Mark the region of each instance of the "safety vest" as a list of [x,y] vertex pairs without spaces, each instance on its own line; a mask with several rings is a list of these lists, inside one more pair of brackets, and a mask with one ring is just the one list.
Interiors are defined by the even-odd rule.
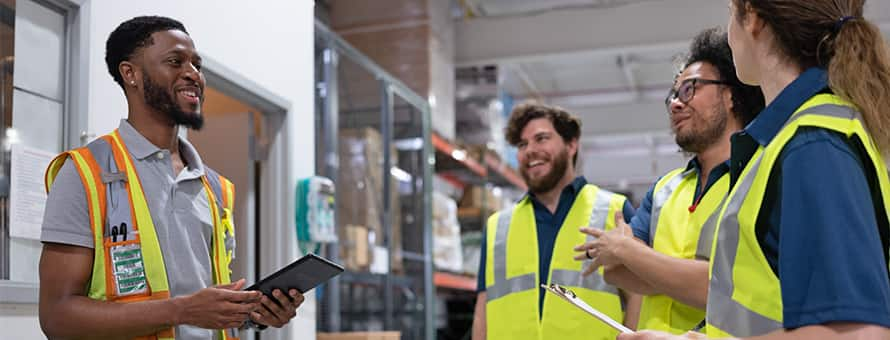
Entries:
[[[690,207],[696,194],[696,188],[700,177],[696,171],[679,168],[670,172],[657,182],[654,189],[650,228],[653,249],[659,252],[676,258],[689,259],[707,259],[710,255],[713,237],[716,226],[719,209],[722,205],[729,187],[730,176],[724,173],[696,203]],[[700,309],[684,304],[665,295],[649,295],[643,297],[639,321],[639,329],[647,329],[660,330],[678,334],[691,330],[705,319],[705,312]]]
[[[485,276],[487,299],[486,310],[488,340],[601,339],[615,339],[618,333],[605,324],[597,321],[569,303],[549,294],[544,296],[543,313],[539,314],[539,253],[534,212],[530,198],[526,197],[511,208],[492,215],[487,222],[487,242]],[[602,312],[619,321],[624,318],[618,289],[604,281],[601,269],[585,278],[580,274],[589,261],[581,262],[573,260],[574,247],[592,239],[577,230],[584,225],[607,230],[614,228],[614,215],[624,207],[625,197],[588,184],[582,188],[558,233],[555,243],[549,271],[546,282],[559,284],[570,289],[580,298]]]
[[[73,160],[85,189],[95,247],[91,279],[88,289],[88,295],[91,299],[124,303],[170,298],[168,278],[164,259],[143,189],[131,155],[117,130],[110,134],[97,139],[86,146],[62,153],[52,160],[45,174],[46,189],[48,193],[55,178],[62,166],[69,158]],[[232,212],[234,200],[234,187],[232,183],[205,166],[205,175],[201,178],[207,195],[214,225],[211,255],[214,284],[230,284],[230,264],[232,255],[225,245],[226,236],[233,236]],[[175,330],[171,327],[150,336],[140,337],[136,339],[175,339]],[[233,330],[220,330],[220,339],[237,339]]]
[[730,193],[719,220],[717,234],[711,257],[709,292],[707,308],[707,334],[711,337],[744,337],[761,335],[783,328],[783,308],[780,281],[770,267],[761,249],[755,230],[758,214],[763,203],[769,177],[784,146],[795,134],[799,127],[815,127],[838,132],[850,138],[858,138],[868,155],[865,166],[874,169],[880,188],[880,196],[873,197],[876,203],[883,202],[883,211],[876,211],[877,219],[890,219],[887,214],[890,201],[890,183],[883,158],[865,128],[860,115],[852,105],[836,96],[827,94],[819,94],[810,99],[801,106],[767,146],[759,148],[741,174],[738,181]]

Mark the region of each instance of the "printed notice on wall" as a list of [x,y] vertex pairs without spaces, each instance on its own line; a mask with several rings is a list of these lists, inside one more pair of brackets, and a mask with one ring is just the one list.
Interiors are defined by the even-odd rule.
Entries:
[[11,150],[10,193],[10,210],[9,224],[11,237],[15,237],[39,240],[40,238],[42,220],[47,196],[45,192],[44,181],[44,175],[47,165],[56,156],[52,153],[18,144],[13,144]]

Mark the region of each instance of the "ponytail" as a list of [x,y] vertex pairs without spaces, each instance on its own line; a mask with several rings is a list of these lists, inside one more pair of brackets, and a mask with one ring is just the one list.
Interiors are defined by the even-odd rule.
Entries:
[[835,94],[857,106],[864,119],[866,127],[881,153],[885,156],[890,155],[890,49],[876,26],[862,18],[857,18],[844,23],[838,28],[836,34],[832,39],[830,48],[833,52],[828,64],[828,73],[829,85]]

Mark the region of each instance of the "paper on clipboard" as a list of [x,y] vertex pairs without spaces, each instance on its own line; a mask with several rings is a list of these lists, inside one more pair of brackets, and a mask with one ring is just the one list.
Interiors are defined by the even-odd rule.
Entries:
[[550,292],[560,297],[566,301],[603,322],[622,333],[632,333],[633,331],[606,315],[592,307],[582,300],[576,297],[576,295],[571,291],[557,284],[553,283],[549,286],[542,284],[541,286]]

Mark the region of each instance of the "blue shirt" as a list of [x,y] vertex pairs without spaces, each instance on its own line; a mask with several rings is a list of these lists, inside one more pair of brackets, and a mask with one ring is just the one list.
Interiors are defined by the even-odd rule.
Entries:
[[[868,156],[857,142],[837,133],[822,128],[806,127],[799,130],[785,146],[768,181],[767,189],[756,225],[758,240],[770,266],[781,282],[784,328],[789,329],[838,321],[874,324],[890,327],[890,282],[885,252],[887,239],[879,235],[879,228],[886,230],[886,220],[878,221],[872,196],[873,167],[864,161]],[[788,119],[806,100],[819,93],[829,93],[826,70],[812,68],[807,70],[781,92],[777,98],[746,128],[732,137],[731,180],[734,185],[745,166],[759,146],[766,146],[777,134]]]
[[[645,197],[630,223],[632,229],[635,237],[643,241],[651,247],[652,243],[650,232],[652,204],[655,186],[660,179],[651,186]],[[696,179],[696,184],[695,195],[689,205],[695,205],[703,195],[705,195],[712,185],[723,176],[729,172],[730,168],[729,160],[715,166],[710,172],[703,190],[701,190],[701,182]],[[695,157],[687,163],[686,171],[693,169],[696,173],[698,177],[701,173],[701,166]]]
[[[538,201],[532,193],[527,194],[532,203],[534,211],[537,232],[539,273],[549,273],[549,266],[552,258],[554,245],[557,235],[577,196],[587,183],[583,176],[579,176],[569,185],[563,189],[555,212],[551,213],[546,207]],[[483,232],[477,287],[477,292],[484,292],[486,288],[485,274],[486,254],[486,236]],[[625,201],[623,212],[625,221],[629,221],[633,216],[634,211],[629,201]],[[539,312],[543,310],[544,289],[539,289]],[[547,275],[543,274],[539,276],[539,284],[546,284]],[[565,254],[561,256],[574,256],[574,254]]]

